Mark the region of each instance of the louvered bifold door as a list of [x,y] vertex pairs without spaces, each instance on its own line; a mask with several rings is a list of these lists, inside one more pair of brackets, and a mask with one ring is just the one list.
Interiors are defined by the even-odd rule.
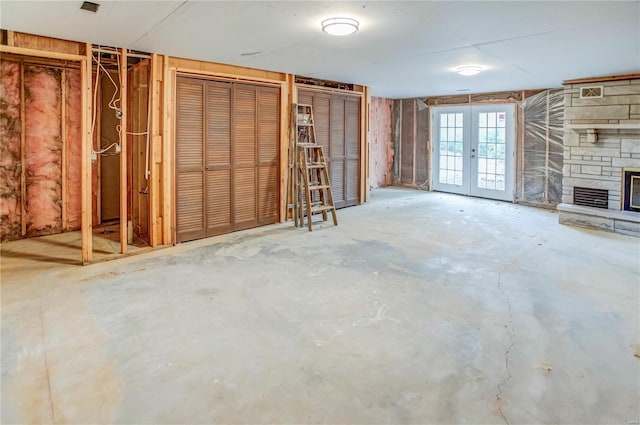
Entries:
[[206,233],[205,224],[204,189],[204,83],[196,80],[179,78],[177,82],[176,99],[176,231],[177,242],[180,242],[204,237]]
[[347,98],[345,101],[345,148],[346,152],[345,161],[345,206],[352,206],[358,204],[359,170],[359,146],[360,124],[360,100],[355,98]]
[[336,208],[340,208],[346,206],[345,163],[346,154],[345,147],[345,101],[344,97],[338,96],[331,97],[330,123],[331,135],[330,144],[329,167],[332,190],[334,201]]
[[232,208],[233,214],[234,230],[238,230],[258,226],[258,220],[256,196],[257,188],[257,142],[256,127],[257,105],[257,90],[256,86],[236,85],[234,92],[233,127],[233,139],[232,158],[233,164],[232,197],[233,201]]
[[272,224],[278,221],[279,193],[279,127],[280,123],[279,114],[279,100],[280,96],[278,88],[258,88],[258,109],[257,131],[258,137],[257,149],[258,153],[258,191],[257,195],[258,219],[260,225]]
[[233,228],[232,221],[232,207],[231,184],[232,174],[231,151],[232,130],[231,126],[232,96],[232,83],[214,82],[207,82],[206,89],[206,165],[205,171],[206,179],[206,214],[207,236],[211,236],[231,232]]

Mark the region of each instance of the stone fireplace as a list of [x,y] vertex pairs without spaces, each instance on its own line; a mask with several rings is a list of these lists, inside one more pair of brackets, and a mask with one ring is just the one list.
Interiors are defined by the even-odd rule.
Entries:
[[640,208],[635,207],[640,201],[640,114],[640,74],[624,77],[565,81],[565,116],[564,133],[563,202],[558,207],[560,223],[599,229],[640,237]]

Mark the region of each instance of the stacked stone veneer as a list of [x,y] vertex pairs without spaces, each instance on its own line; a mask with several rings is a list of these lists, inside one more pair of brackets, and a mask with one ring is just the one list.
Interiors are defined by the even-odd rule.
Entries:
[[[595,129],[598,133],[596,142],[590,142],[587,129],[572,130],[572,125],[583,125],[592,124],[595,128],[599,124],[640,124],[640,78],[607,82],[569,85],[565,85],[565,116],[563,178],[563,203],[558,208],[561,212],[560,222],[563,222],[563,213],[568,205],[573,203],[574,186],[609,190],[608,207],[610,213],[621,210],[622,168],[640,168],[640,129]],[[586,86],[603,86],[603,98],[580,98],[580,88]],[[593,212],[599,219],[594,219],[594,226],[588,225],[588,221],[574,224],[580,224],[615,231],[615,226],[602,225],[603,210]],[[634,216],[640,217],[640,213],[628,213],[631,221],[635,221]],[[570,212],[565,213],[565,218],[578,210],[569,208]]]

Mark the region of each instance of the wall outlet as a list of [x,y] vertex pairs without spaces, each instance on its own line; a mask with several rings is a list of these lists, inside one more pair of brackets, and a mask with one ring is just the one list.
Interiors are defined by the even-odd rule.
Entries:
[[115,153],[118,154],[121,152],[121,146],[120,144],[116,144],[115,149]]
[[92,162],[96,162],[97,160],[97,154],[96,152],[92,150],[91,155],[91,160]]

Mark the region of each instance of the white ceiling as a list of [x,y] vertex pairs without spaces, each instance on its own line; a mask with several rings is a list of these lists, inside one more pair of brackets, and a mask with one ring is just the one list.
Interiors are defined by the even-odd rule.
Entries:
[[[373,95],[394,98],[491,91],[557,87],[566,79],[640,72],[640,1],[467,1],[463,2],[399,1],[288,1],[114,1],[92,0],[102,4],[97,14],[78,9],[82,1],[49,1],[33,2],[0,0],[0,26],[5,29],[151,52],[291,73],[370,86]],[[320,31],[320,20],[332,16],[353,17],[361,22],[360,32],[346,37],[332,37]],[[451,71],[457,66],[470,63],[485,65],[488,69],[477,76],[463,77]],[[247,57],[241,54],[261,52]]]

